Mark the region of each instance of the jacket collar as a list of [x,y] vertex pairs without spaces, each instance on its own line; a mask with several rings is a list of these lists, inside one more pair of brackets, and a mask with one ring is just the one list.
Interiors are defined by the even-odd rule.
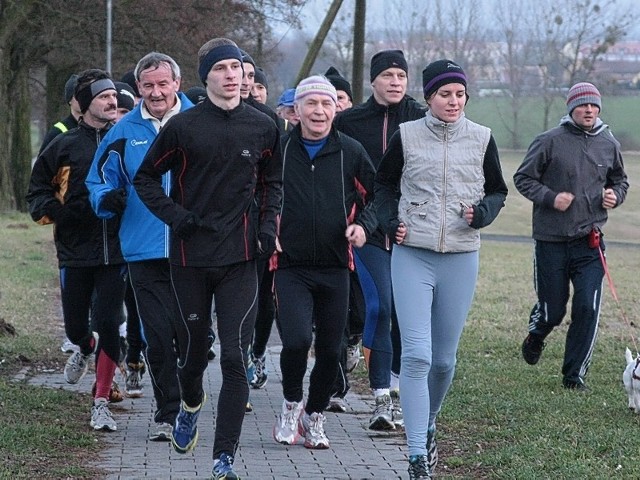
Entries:
[[560,125],[569,128],[573,133],[590,135],[591,136],[595,136],[608,128],[608,125],[603,122],[599,117],[596,120],[594,127],[591,131],[586,131],[576,124],[571,116],[568,114],[561,118]]
[[435,135],[439,137],[443,137],[445,133],[451,134],[457,132],[461,128],[462,124],[466,121],[466,117],[464,111],[456,121],[452,123],[448,123],[441,120],[437,118],[432,114],[431,110],[427,110],[424,120],[427,126]]

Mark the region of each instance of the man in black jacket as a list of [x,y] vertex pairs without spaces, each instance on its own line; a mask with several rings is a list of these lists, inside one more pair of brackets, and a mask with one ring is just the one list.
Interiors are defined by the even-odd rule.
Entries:
[[[273,432],[275,441],[284,444],[295,444],[302,433],[305,447],[313,449],[329,449],[329,442],[324,431],[325,418],[322,412],[328,405],[332,393],[340,356],[342,334],[346,326],[349,291],[349,271],[353,269],[353,246],[361,247],[377,224],[373,209],[365,207],[371,196],[374,169],[363,147],[356,141],[332,128],[337,99],[336,90],[324,76],[312,76],[300,82],[296,89],[294,105],[301,121],[283,141],[283,198],[278,233],[278,254],[271,259],[278,308],[278,326],[282,341],[281,364],[284,402]],[[312,329],[315,322],[315,364],[311,373],[308,397],[303,401],[303,379],[313,335]]]
[[[220,356],[223,381],[218,397],[216,429],[213,450],[213,478],[236,479],[233,469],[234,455],[238,445],[249,392],[245,361],[245,356],[254,328],[257,292],[256,257],[262,253],[271,254],[275,249],[276,216],[281,202],[281,165],[279,132],[274,122],[265,115],[241,101],[242,55],[236,44],[228,39],[216,38],[205,43],[199,50],[199,75],[207,90],[207,98],[194,107],[171,118],[159,133],[132,181],[140,198],[150,211],[172,228],[170,247],[171,280],[181,313],[175,323],[179,355],[178,372],[182,401],[172,434],[173,448],[180,453],[187,453],[195,447],[198,437],[197,421],[206,397],[203,387],[203,374],[207,366],[209,320],[212,300],[215,295]],[[171,173],[170,194],[166,196],[160,180],[166,171]],[[259,215],[253,215],[254,198],[258,199]]]
[[[60,271],[61,296],[66,335],[80,349],[69,357],[64,370],[65,381],[74,385],[87,373],[90,356],[95,352],[96,386],[90,424],[96,430],[116,430],[117,426],[108,408],[108,401],[116,366],[120,356],[119,327],[124,296],[126,267],[121,253],[118,233],[119,219],[100,220],[94,214],[89,203],[85,180],[98,145],[117,116],[116,89],[108,74],[102,70],[92,69],[80,73],[74,95],[82,114],[78,127],[56,137],[38,157],[33,169],[26,198],[32,218],[39,224],[55,223],[54,236]],[[88,321],[90,309],[95,332],[91,332]]]
[[[402,414],[399,404],[399,380],[401,348],[394,306],[392,300],[390,265],[392,243],[379,228],[369,237],[366,245],[356,253],[356,268],[365,300],[365,323],[362,340],[365,359],[368,369],[370,386],[374,394],[376,405],[368,427],[373,430],[393,429],[402,424]],[[408,65],[401,50],[384,50],[372,56],[370,77],[373,93],[365,103],[347,110],[336,117],[335,124],[338,129],[359,141],[364,147],[377,169],[391,137],[402,122],[415,120],[424,116],[426,109],[406,94]]]

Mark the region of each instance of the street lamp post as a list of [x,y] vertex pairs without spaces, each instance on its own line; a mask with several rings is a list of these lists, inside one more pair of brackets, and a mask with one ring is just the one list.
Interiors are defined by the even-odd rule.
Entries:
[[111,68],[112,46],[112,0],[107,0],[106,3],[106,71],[111,74]]

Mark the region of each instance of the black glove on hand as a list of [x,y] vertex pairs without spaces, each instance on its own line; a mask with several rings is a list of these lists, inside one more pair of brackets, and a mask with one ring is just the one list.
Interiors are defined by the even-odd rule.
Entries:
[[199,228],[201,224],[201,222],[198,216],[192,212],[189,212],[185,217],[173,227],[173,229],[176,235],[183,240],[189,240],[193,235]]
[[265,256],[267,257],[271,256],[276,249],[275,237],[271,235],[264,233],[259,233],[259,252],[261,256]]
[[62,211],[64,207],[61,203],[57,201],[53,201],[46,206],[45,211],[46,215],[52,220],[50,221],[56,222]]
[[50,219],[53,220],[57,227],[65,227],[77,221],[77,216],[74,214],[73,207],[69,205],[64,205],[56,201],[50,204],[47,208],[46,212]]
[[117,215],[121,215],[126,207],[126,191],[122,188],[120,189],[112,190],[105,195],[102,200],[100,206],[102,208],[112,212]]

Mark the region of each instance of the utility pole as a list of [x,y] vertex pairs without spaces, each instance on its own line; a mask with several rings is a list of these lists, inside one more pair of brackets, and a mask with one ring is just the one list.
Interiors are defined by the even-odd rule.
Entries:
[[311,70],[324,41],[336,17],[343,0],[333,0],[325,17],[315,37],[309,47],[308,52],[301,66],[294,85],[296,85],[303,79],[309,76]]
[[366,6],[366,0],[356,0],[355,4],[354,21],[352,72],[352,82],[353,104],[356,105],[362,103],[363,100],[364,66],[365,36]]
[[111,74],[112,50],[112,0],[107,0],[106,3],[106,68],[105,68],[108,73]]

